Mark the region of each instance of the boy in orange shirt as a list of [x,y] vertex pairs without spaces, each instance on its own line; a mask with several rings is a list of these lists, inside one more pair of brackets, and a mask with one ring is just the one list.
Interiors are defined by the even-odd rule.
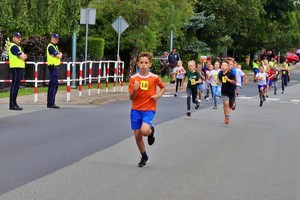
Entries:
[[[146,167],[146,163],[148,162],[148,156],[145,149],[145,145],[143,140],[143,136],[148,136],[148,144],[151,145],[154,143],[155,139],[154,133],[155,131],[152,121],[155,115],[156,109],[156,101],[164,94],[165,90],[165,85],[158,76],[149,72],[149,69],[152,65],[152,60],[153,56],[152,53],[146,52],[141,52],[139,55],[137,64],[139,68],[139,72],[130,78],[129,89],[129,94],[132,101],[131,116],[131,127],[134,132],[137,146],[141,154],[141,160],[138,164],[139,167]],[[157,85],[160,89],[159,93],[155,90]]]

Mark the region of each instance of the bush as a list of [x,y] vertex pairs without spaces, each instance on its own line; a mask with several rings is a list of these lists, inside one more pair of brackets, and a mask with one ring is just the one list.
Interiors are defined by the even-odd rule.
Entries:
[[105,41],[103,38],[95,38],[89,37],[88,40],[88,52],[91,58],[95,58],[102,59],[104,55],[104,51]]

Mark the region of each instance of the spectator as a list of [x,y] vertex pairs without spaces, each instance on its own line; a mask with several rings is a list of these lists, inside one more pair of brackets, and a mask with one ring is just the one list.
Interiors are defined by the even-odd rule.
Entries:
[[171,76],[173,71],[173,68],[177,66],[177,62],[180,60],[180,56],[179,55],[176,51],[176,48],[174,47],[173,46],[172,50],[168,56],[168,63],[169,69],[170,83],[173,84],[175,83],[175,76]]
[[168,58],[168,52],[164,52],[162,56],[160,57],[160,61],[161,67],[160,72],[161,78],[165,78],[163,77],[165,76],[167,72],[168,60],[167,62]]

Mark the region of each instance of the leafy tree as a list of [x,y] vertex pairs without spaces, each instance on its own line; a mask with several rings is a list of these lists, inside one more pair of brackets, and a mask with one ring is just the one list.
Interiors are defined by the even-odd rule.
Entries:
[[[57,32],[65,38],[70,36],[74,31],[79,30],[80,8],[83,6],[88,4],[89,0],[50,0],[52,1],[44,0],[0,0],[0,14],[1,18],[0,31],[0,40],[2,41],[11,35],[14,31],[18,31],[26,38],[25,43],[26,48],[31,52],[28,52],[37,54],[41,48],[49,39],[49,35],[53,32]],[[0,49],[1,50],[3,46],[3,42],[2,42]]]
[[156,52],[157,49],[166,50],[169,46],[168,41],[171,28],[174,30],[175,37],[175,41],[184,35],[181,28],[186,21],[193,13],[193,1],[187,0],[158,0],[154,1],[142,0],[132,0],[128,1],[116,0],[93,0],[89,6],[97,8],[97,25],[91,30],[91,34],[96,34],[104,38],[106,42],[105,52],[106,56],[116,58],[117,34],[111,26],[112,22],[119,16],[123,16],[130,26],[121,36],[121,59],[125,60],[131,57],[135,58],[139,51],[146,51]]

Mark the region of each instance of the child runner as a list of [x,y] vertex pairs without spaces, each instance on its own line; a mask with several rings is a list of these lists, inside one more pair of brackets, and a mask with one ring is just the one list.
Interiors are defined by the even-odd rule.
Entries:
[[208,64],[210,65],[207,65],[207,69],[208,69],[206,72],[206,99],[205,97],[206,101],[209,101],[209,93],[211,93],[213,99],[212,89],[211,84],[213,80],[213,77],[209,75],[211,75],[211,71],[212,71],[214,67],[212,64]]
[[186,115],[189,116],[191,116],[191,108],[190,110],[191,104],[191,95],[192,97],[192,102],[197,105],[195,105],[195,109],[198,109],[200,104],[198,100],[197,99],[197,84],[203,83],[202,82],[201,76],[199,73],[196,69],[196,62],[193,60],[192,60],[188,62],[188,69],[189,69],[186,74],[187,80],[187,82],[188,80],[186,89],[187,95],[187,111]]
[[[154,143],[155,139],[154,133],[155,131],[154,127],[152,123],[156,110],[156,101],[162,96],[165,91],[165,85],[158,76],[149,72],[149,69],[152,65],[152,60],[153,56],[152,53],[146,52],[141,52],[139,55],[137,64],[140,70],[137,74],[133,75],[130,79],[129,88],[129,96],[132,101],[131,116],[131,127],[134,132],[137,145],[142,157],[138,165],[140,167],[145,167],[148,161],[148,157],[145,149],[145,145],[143,141],[143,136],[148,136],[148,144],[151,145]],[[161,89],[157,95],[156,87],[158,86]]]
[[174,96],[177,97],[178,88],[178,86],[181,91],[182,87],[182,81],[184,78],[186,72],[183,66],[182,67],[183,63],[181,60],[179,60],[176,67],[173,70],[173,72],[177,74],[176,79],[176,86]]
[[247,77],[243,71],[241,69],[241,65],[237,65],[236,72],[236,95],[238,96],[240,93],[242,87],[243,81],[245,85],[249,82],[248,81]]
[[218,75],[218,82],[222,84],[222,88],[221,93],[222,91],[223,106],[225,119],[224,120],[225,124],[229,124],[229,117],[231,109],[234,110],[235,108],[235,90],[236,78],[230,70],[229,66],[228,61],[223,61],[222,64],[220,73]]
[[215,61],[214,65],[214,69],[210,71],[210,73],[207,78],[212,80],[211,83],[212,92],[213,100],[214,104],[213,109],[217,109],[217,95],[218,85],[217,81],[218,77],[218,73],[220,72],[220,63],[219,61]]
[[285,87],[287,87],[289,74],[289,70],[287,62],[283,62],[282,67],[280,71],[281,72],[282,88],[282,92],[281,92],[283,95]]
[[280,72],[277,68],[277,64],[275,63],[273,67],[274,75],[273,84],[274,82],[274,95],[277,95],[278,81],[279,76]]
[[266,72],[265,74],[264,68],[265,67],[261,64],[259,68],[259,72],[256,75],[255,79],[258,83],[258,87],[260,100],[260,107],[263,105],[263,101],[265,101],[265,97],[264,95],[266,87],[267,81],[267,76],[268,76]]
[[[198,84],[198,101],[201,105],[202,93],[203,91],[204,93],[205,89],[204,81],[201,82],[203,83]],[[200,75],[202,80],[205,80],[205,77],[202,70],[202,65],[203,64],[199,63],[197,65],[197,70]]]
[[267,66],[267,70],[266,72],[268,76],[267,79],[267,84],[266,93],[266,97],[269,97],[269,92],[273,83],[274,76],[274,72],[272,68],[269,66],[268,68]]
[[205,98],[207,102],[209,99],[209,90],[210,92],[209,84],[207,82],[207,71],[211,70],[211,62],[212,61],[208,60],[202,69],[203,74],[204,76],[203,83],[205,87],[205,93],[204,100]]

